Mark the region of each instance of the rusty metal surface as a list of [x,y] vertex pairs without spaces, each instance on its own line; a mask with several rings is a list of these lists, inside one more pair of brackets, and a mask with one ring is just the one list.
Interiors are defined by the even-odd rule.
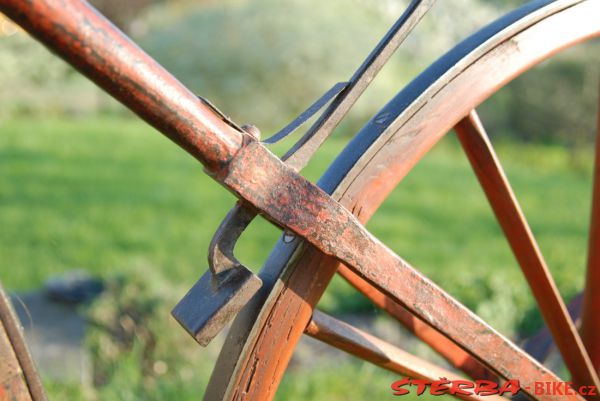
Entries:
[[583,385],[594,385],[600,389],[600,382],[577,330],[568,312],[565,304],[552,277],[535,239],[482,124],[475,110],[473,110],[455,126],[455,131],[477,177],[530,287],[546,323],[553,335],[554,340],[576,384]]
[[[209,269],[175,307],[172,311],[172,315],[182,326],[200,345],[205,346],[226,326],[260,289],[262,285],[261,279],[245,266],[241,264],[234,254],[234,248],[240,236],[257,215],[257,210],[242,201],[238,201],[223,220],[212,239],[208,251],[208,259]],[[239,129],[246,131],[254,140],[260,140],[261,133],[259,129],[252,125],[245,125]],[[209,102],[210,107],[226,121],[230,122],[229,118]]]
[[588,244],[588,254],[587,269],[583,301],[583,307],[581,321],[581,335],[596,371],[600,372],[600,86],[597,107],[597,124],[593,188],[591,217]]
[[47,397],[25,341],[19,321],[2,286],[0,284],[0,401],[8,400],[13,401],[47,401]]
[[[172,312],[177,321],[202,345],[207,345],[214,337],[229,322],[260,288],[260,279],[237,261],[233,255],[233,248],[240,235],[257,214],[251,207],[239,204],[233,208],[219,228],[209,248],[209,262],[212,272],[204,275],[185,296]],[[435,1],[414,0],[403,14],[372,52],[349,82],[338,83],[291,123],[263,143],[274,143],[284,138],[300,126],[334,97],[338,96],[312,128],[286,155],[288,165],[296,170],[302,169],[316,150],[331,132],[370,83],[389,58]],[[206,99],[201,98],[212,110],[231,126],[239,127],[222,112]],[[259,135],[253,135],[254,139],[259,139]],[[300,156],[294,157],[297,152]]]
[[206,346],[259,290],[263,282],[249,269],[240,263],[234,256],[234,247],[241,234],[256,215],[256,211],[250,206],[238,202],[221,224],[211,242],[208,257],[210,270],[203,274],[200,279],[175,307],[172,312],[173,316],[189,334],[193,336],[200,345]]
[[[339,158],[320,183],[338,199],[362,221],[366,222],[389,193],[428,149],[446,132],[472,109],[513,78],[559,50],[600,34],[597,20],[589,16],[598,15],[600,4],[596,1],[575,1],[553,2],[542,9],[529,10],[525,18],[521,15],[508,21],[504,19],[498,34],[490,39],[488,28],[483,39],[471,37],[467,42],[469,50],[455,49],[450,54],[462,56],[435,65],[451,65],[450,70],[430,69],[426,72],[429,76],[420,81],[418,95],[398,96],[396,106],[403,104],[402,113],[385,133],[373,133],[374,123],[369,125]],[[279,247],[268,264],[269,276],[280,274],[280,280],[266,300],[254,303],[234,324],[207,389],[205,400],[271,400],[291,354],[288,350],[296,345],[298,326],[308,323],[311,307],[327,285],[329,277],[321,273],[330,267],[323,263],[315,269],[303,256],[298,265],[284,266],[286,260]],[[301,272],[319,277],[308,280]]]
[[[356,219],[352,214],[317,187],[299,175],[257,142],[252,142],[240,150],[230,165],[227,176],[219,177],[227,187],[262,211],[268,219],[298,234],[324,253],[341,261],[374,286],[440,331],[457,344],[466,349],[499,375],[505,378],[519,378],[524,387],[534,388],[535,381],[561,381],[557,377],[526,354],[408,264],[370,234]],[[554,396],[548,395],[539,399],[559,399]],[[579,395],[568,397],[573,400],[580,399]]]
[[213,171],[223,168],[241,146],[244,134],[236,130],[186,88],[87,3],[79,0],[37,0],[33,1],[11,0],[1,0],[0,11],[6,15],[114,97],[175,142]]
[[[56,23],[56,16],[65,11],[56,8],[59,2],[47,1],[32,2],[4,1],[0,3],[1,9],[56,50],[66,56],[75,65],[109,90],[120,99],[203,162],[219,181],[239,196],[254,205],[276,224],[290,229],[308,240],[323,252],[342,261],[380,290],[402,304],[433,326],[445,332],[452,340],[479,357],[503,377],[518,377],[525,385],[532,384],[534,380],[555,381],[556,377],[522,353],[514,345],[490,328],[375,239],[356,221],[352,215],[315,186],[299,176],[258,143],[251,142],[239,150],[243,137],[211,111],[188,99],[178,83],[174,83],[151,68],[145,69],[149,60],[143,58],[135,71],[103,69],[99,60],[108,61],[102,54],[111,50],[122,55],[109,63],[131,69],[131,64],[139,59],[127,57],[132,53],[139,56],[139,49],[133,47],[93,12],[73,1],[60,2],[67,5],[72,12]],[[128,89],[136,89],[128,79],[131,75],[135,83],[162,89],[149,96],[145,93],[129,94]],[[90,26],[103,34],[97,42],[85,35]],[[63,34],[65,30],[73,35],[65,39]],[[185,106],[180,111],[180,100]]]
[[341,264],[337,271],[345,280],[370,300],[376,306],[385,311],[391,316],[396,319],[408,330],[433,349],[455,367],[474,379],[498,380],[496,375],[469,354],[446,337],[441,333],[413,314],[404,307],[377,289],[347,267]]
[[[434,381],[444,378],[450,381],[463,380],[465,379],[453,372],[433,364],[409,353],[389,343],[315,309],[311,320],[305,329],[305,333],[312,337],[381,367],[396,373],[413,378]],[[457,398],[469,401],[479,400],[506,401],[503,397],[496,395],[487,397],[483,397],[472,394],[465,394],[457,393]]]

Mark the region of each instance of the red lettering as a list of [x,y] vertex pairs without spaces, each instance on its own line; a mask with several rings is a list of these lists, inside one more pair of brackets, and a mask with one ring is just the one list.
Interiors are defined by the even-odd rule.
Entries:
[[492,381],[488,380],[477,380],[476,383],[475,389],[474,391],[476,395],[484,396],[488,396],[497,394],[498,392],[498,384]]
[[419,379],[413,379],[412,382],[413,387],[415,384],[417,387],[417,395],[422,395],[424,392],[427,386],[427,385],[431,384],[431,382],[427,380]]
[[411,379],[407,377],[404,378],[396,381],[391,384],[391,388],[393,392],[393,394],[397,396],[409,394],[409,390],[402,388],[406,385],[410,385]]
[[573,382],[566,382],[565,385],[565,395],[577,395],[577,394],[573,389]]
[[544,389],[544,382],[535,382],[534,395],[543,395],[545,394]]
[[471,395],[474,393],[471,391],[467,391],[464,389],[473,389],[475,386],[473,382],[466,380],[454,380],[450,389],[449,393],[452,395]]
[[448,384],[450,384],[450,381],[445,378],[440,378],[440,380],[433,381],[431,384],[430,390],[430,394],[436,396],[442,395],[446,394],[449,390]]
[[512,379],[503,383],[501,387],[498,392],[499,395],[503,397],[504,393],[510,392],[513,396],[517,394],[521,389],[519,380],[516,380]]
[[564,394],[561,389],[563,383],[559,382],[552,382],[552,392],[549,393],[552,395],[564,395]]

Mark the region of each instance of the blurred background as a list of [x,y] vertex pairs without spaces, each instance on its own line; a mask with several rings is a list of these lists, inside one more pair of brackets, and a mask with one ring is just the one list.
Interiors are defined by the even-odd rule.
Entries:
[[[170,317],[169,310],[206,269],[206,249],[214,231],[235,199],[205,176],[197,163],[5,19],[0,21],[0,280],[14,298],[51,399],[94,400],[198,400],[202,395],[223,338],[205,349],[199,348]],[[408,4],[399,0],[129,0],[96,0],[91,2],[193,91],[209,99],[237,122],[257,125],[266,137],[283,127],[337,81],[346,81]],[[585,264],[596,109],[600,71],[600,44],[597,40],[570,49],[512,82],[480,107],[480,113],[562,293],[567,302],[581,291]],[[367,226],[375,235],[510,338],[523,339],[538,331],[543,324],[522,275],[453,134],[446,136],[405,179]],[[306,176],[315,181],[361,126],[414,76],[470,33],[524,2],[516,0],[459,0],[438,2],[307,168]],[[278,394],[278,400],[391,398],[390,384],[398,377],[303,339]],[[434,353],[411,338],[341,280],[335,279],[318,307],[377,334],[417,354],[441,363]],[[238,247],[242,261],[258,270],[280,232],[260,220],[252,225]],[[281,152],[290,141],[274,149]]]

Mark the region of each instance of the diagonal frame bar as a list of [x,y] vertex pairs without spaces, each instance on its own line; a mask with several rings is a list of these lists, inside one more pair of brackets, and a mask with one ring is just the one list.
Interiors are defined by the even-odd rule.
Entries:
[[496,380],[497,379],[493,373],[468,353],[425,322],[414,315],[403,306],[384,294],[359,276],[350,269],[344,265],[340,265],[337,272],[351,285],[371,301],[374,305],[383,310],[398,321],[409,331],[428,345],[455,367],[474,379]]
[[504,379],[518,378],[526,392],[532,397],[547,400],[582,399],[577,395],[533,395],[534,384],[540,381],[555,382],[561,380],[529,356],[398,256],[368,232],[350,212],[313,184],[297,174],[259,143],[253,141],[240,150],[229,166],[228,174],[219,180],[237,195],[262,210],[265,217],[275,223],[299,235],[327,255],[333,256],[382,292],[411,311],[462,348],[466,350]]
[[489,139],[475,110],[455,125],[455,131],[477,177],[518,261],[566,365],[571,373],[575,382],[581,385],[598,385],[598,378],[581,339],[552,277],[531,230],[526,220]]

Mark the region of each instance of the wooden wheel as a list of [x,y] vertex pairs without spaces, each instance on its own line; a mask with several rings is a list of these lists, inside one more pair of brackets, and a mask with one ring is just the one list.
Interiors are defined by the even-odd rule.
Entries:
[[[588,273],[583,300],[581,339],[558,292],[529,227],[475,111],[476,107],[508,82],[543,60],[572,45],[600,35],[600,0],[535,1],[505,16],[466,40],[435,63],[402,91],[361,130],[321,179],[319,185],[355,214],[362,223],[367,222],[391,191],[420,159],[443,135],[454,127],[529,284],[542,313],[575,383],[598,385],[597,371],[600,366],[600,343],[595,336],[600,326],[600,294],[593,290],[600,284],[598,248],[600,219],[599,207],[600,179],[595,181]],[[473,378],[507,377],[516,371],[535,377],[543,373],[541,366],[513,344],[510,352],[500,355],[468,339],[456,341],[469,328],[456,328],[464,322],[440,323],[436,329],[378,290],[369,282],[335,260],[292,237],[284,236],[274,250],[260,273],[265,286],[236,319],[225,343],[205,394],[205,400],[269,400],[273,398],[299,338],[305,333],[397,373],[419,378],[437,379],[441,376],[452,378],[458,375],[420,360],[389,344],[313,309],[336,271],[379,306],[405,325],[462,371]],[[499,341],[509,341],[492,331],[491,336]],[[556,397],[548,395],[536,398],[551,399]]]

